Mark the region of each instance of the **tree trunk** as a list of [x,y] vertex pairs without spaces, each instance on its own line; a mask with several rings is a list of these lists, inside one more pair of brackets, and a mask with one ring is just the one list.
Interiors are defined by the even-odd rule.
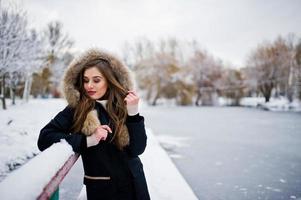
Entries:
[[13,105],[17,104],[15,102],[15,98],[16,94],[15,96],[16,88],[14,87],[13,86],[10,90],[12,101],[12,105]]
[[22,100],[23,98],[23,101],[25,101],[25,97],[27,93],[28,82],[28,78],[26,76],[25,84],[24,85],[23,96]]
[[200,106],[200,103],[199,102],[201,98],[201,93],[198,91],[195,103],[196,106]]
[[161,86],[161,76],[158,81],[156,87],[157,85],[156,95],[154,99],[153,100],[151,105],[155,106],[156,104],[156,102],[160,96]]
[[286,94],[287,92],[287,97],[290,103],[293,101],[293,70],[292,63],[289,69],[289,76],[287,89]]
[[31,89],[32,81],[32,77],[30,76],[26,76],[25,84],[23,94],[23,101],[24,101],[28,102],[29,100],[30,93]]
[[157,101],[159,97],[159,93],[158,91],[154,99],[153,100],[151,105],[155,106]]
[[205,90],[207,91],[203,91],[202,96],[202,105],[205,106],[213,106],[212,90]]
[[265,102],[269,102],[271,96],[271,92],[273,88],[274,85],[272,83],[270,84],[264,84],[260,86],[259,87],[260,91],[263,93],[265,100]]
[[270,98],[270,96],[263,96],[265,97],[265,101],[266,103],[269,102]]
[[0,97],[1,96],[2,103],[2,107],[5,111],[7,109],[5,97],[5,73],[2,78],[2,82],[1,93]]
[[287,97],[290,103],[293,101],[293,88],[291,87],[289,87],[287,93]]
[[301,101],[301,66],[298,67],[297,84],[296,82],[297,90],[297,95],[299,100]]

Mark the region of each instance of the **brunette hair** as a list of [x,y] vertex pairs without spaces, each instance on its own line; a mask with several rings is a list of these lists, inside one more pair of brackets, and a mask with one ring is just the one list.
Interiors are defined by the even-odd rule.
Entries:
[[80,132],[83,127],[83,124],[86,118],[88,113],[94,109],[95,105],[95,100],[91,99],[86,93],[84,86],[84,72],[90,68],[95,67],[99,70],[106,80],[108,87],[106,92],[104,96],[99,100],[107,100],[106,109],[112,123],[113,132],[114,134],[112,138],[111,142],[114,141],[118,148],[122,150],[122,139],[121,134],[123,134],[127,113],[126,105],[123,99],[126,97],[128,89],[121,85],[117,77],[114,73],[109,62],[104,59],[94,59],[86,63],[81,71],[78,76],[75,86],[78,90],[80,94],[79,102],[75,109],[72,128],[74,132]]

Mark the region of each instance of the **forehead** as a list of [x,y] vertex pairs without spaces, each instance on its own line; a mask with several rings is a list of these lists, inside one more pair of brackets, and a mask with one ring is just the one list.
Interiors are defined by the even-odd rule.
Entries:
[[84,72],[84,76],[86,77],[101,76],[103,77],[103,75],[97,67],[93,67],[86,69]]

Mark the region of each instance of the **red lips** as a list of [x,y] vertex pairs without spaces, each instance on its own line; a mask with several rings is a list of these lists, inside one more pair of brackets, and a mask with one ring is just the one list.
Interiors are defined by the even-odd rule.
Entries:
[[95,91],[89,91],[87,92],[89,96],[91,96],[95,94],[97,92]]

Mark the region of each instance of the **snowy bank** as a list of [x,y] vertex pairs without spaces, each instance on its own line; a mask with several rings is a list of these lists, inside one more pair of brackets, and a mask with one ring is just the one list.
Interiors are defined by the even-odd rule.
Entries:
[[24,199],[36,199],[42,192],[44,188],[49,182],[56,174],[59,169],[63,166],[70,156],[74,154],[70,145],[65,141],[60,142],[53,145],[35,157],[18,169],[14,171],[5,178],[0,184],[0,195],[1,199],[13,200]]
[[37,147],[37,141],[38,135],[42,127],[46,125],[55,115],[57,113],[62,109],[63,109],[66,104],[63,100],[53,99],[44,100],[40,99],[34,99],[25,104],[21,101],[16,101],[17,105],[13,106],[8,103],[8,110],[0,110],[0,182],[9,172],[14,170],[25,163],[40,152]]
[[256,97],[244,97],[246,98],[242,98],[240,102],[240,105],[248,107],[256,107],[261,108],[265,110],[276,111],[291,111],[300,112],[301,110],[301,103],[300,101],[296,99],[292,102],[289,102],[287,98],[282,97],[278,98],[271,98],[269,102],[265,102],[265,100],[264,98]]

